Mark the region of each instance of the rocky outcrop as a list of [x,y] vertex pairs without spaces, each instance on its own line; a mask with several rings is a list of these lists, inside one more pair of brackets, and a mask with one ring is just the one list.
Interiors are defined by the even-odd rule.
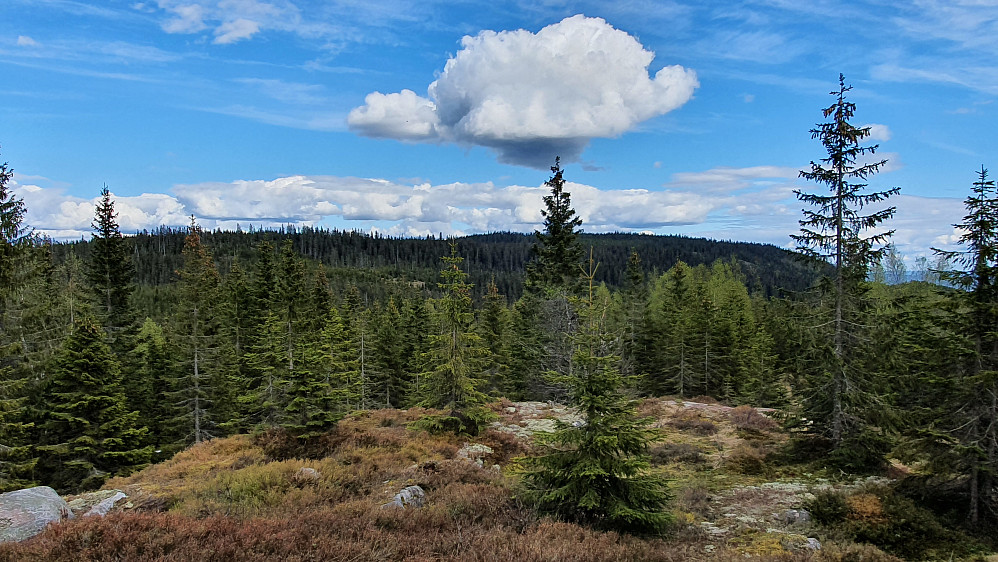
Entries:
[[56,522],[73,517],[73,513],[67,504],[53,488],[41,486],[0,494],[0,542],[21,541],[29,538],[43,531],[49,523]]
[[392,501],[382,505],[382,509],[395,507],[404,509],[408,507],[419,508],[423,507],[425,500],[425,492],[419,485],[412,485],[404,488],[397,494],[394,497]]
[[101,490],[80,495],[68,502],[68,506],[74,515],[81,516],[106,516],[119,501],[128,497],[125,493],[120,490],[112,489],[110,490]]

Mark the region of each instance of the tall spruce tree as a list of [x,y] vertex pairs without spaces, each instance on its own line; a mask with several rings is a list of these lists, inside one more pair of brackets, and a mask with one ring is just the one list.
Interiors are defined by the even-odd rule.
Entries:
[[93,310],[107,333],[113,349],[120,355],[128,348],[127,342],[123,347],[115,345],[125,331],[134,326],[135,319],[130,300],[134,290],[133,281],[134,271],[129,250],[120,232],[112,196],[106,184],[100,192],[101,199],[96,208],[94,221],[91,225],[94,231],[90,246],[90,254],[86,270],[86,277],[94,305]]
[[577,273],[583,257],[583,250],[578,240],[582,220],[577,216],[571,204],[570,192],[565,191],[564,171],[560,166],[560,158],[556,158],[555,165],[550,168],[554,175],[544,183],[551,189],[550,194],[543,198],[545,208],[541,212],[544,217],[544,232],[534,230],[535,242],[531,250],[531,261],[527,267],[527,288],[560,288],[577,283],[578,278]]
[[594,285],[596,265],[590,257],[590,266],[585,275],[587,289],[584,297],[576,300],[580,315],[579,329],[575,336],[575,369],[564,377],[568,379],[572,402],[583,416],[582,423],[568,425],[560,421],[556,432],[538,437],[545,453],[541,456],[526,459],[526,481],[530,496],[535,498],[540,508],[562,518],[617,531],[658,534],[671,519],[666,509],[671,498],[665,480],[650,471],[648,448],[655,434],[648,426],[648,421],[637,417],[633,403],[622,394],[622,378],[616,367],[619,360],[612,345],[619,339],[607,333],[606,317],[610,301],[609,292]]
[[128,410],[117,362],[106,344],[103,330],[84,318],[66,341],[53,377],[43,386],[44,404],[38,473],[45,483],[63,492],[71,492],[99,487],[109,476],[128,473],[148,463],[152,448],[144,445],[148,428],[139,425],[138,412]]
[[[481,336],[472,329],[474,314],[472,309],[471,286],[467,281],[467,274],[461,268],[463,258],[458,255],[456,243],[450,243],[450,255],[440,258],[445,263],[440,273],[442,281],[437,284],[444,294],[435,304],[437,331],[431,339],[432,345],[430,353],[432,370],[426,373],[421,406],[455,411],[463,413],[485,402],[485,396],[480,389],[484,381],[480,379],[482,361],[486,352]],[[473,433],[477,433],[477,428],[473,428]]]
[[560,159],[556,158],[555,165],[550,168],[554,175],[544,183],[552,190],[543,199],[544,232],[535,231],[535,242],[531,249],[531,258],[527,265],[524,306],[523,320],[536,325],[539,330],[524,330],[523,335],[530,338],[522,345],[537,346],[542,350],[539,366],[527,369],[526,391],[536,398],[562,400],[566,398],[566,389],[556,383],[548,374],[572,372],[573,346],[570,335],[575,332],[577,319],[575,309],[570,302],[579,287],[578,272],[583,254],[579,236],[582,223],[571,204],[570,193],[565,190],[564,170],[560,166]]
[[222,334],[220,324],[220,278],[211,254],[201,240],[201,230],[192,216],[189,230],[184,242],[183,267],[179,272],[181,300],[174,321],[173,329],[178,348],[178,372],[171,397],[179,414],[174,420],[186,443],[199,443],[218,434],[218,425],[230,419],[224,414],[229,405],[219,401],[229,388],[228,374],[220,353]]
[[828,155],[799,174],[801,178],[827,186],[830,194],[795,192],[799,200],[814,208],[804,210],[800,234],[791,235],[802,254],[832,263],[834,277],[822,286],[831,303],[818,308],[831,317],[812,328],[826,333],[820,340],[828,343],[814,353],[816,373],[803,400],[807,418],[813,421],[812,430],[829,439],[836,454],[844,464],[867,464],[883,453],[875,447],[883,442],[877,433],[887,410],[884,394],[861,363],[865,283],[871,264],[880,261],[884,249],[875,247],[889,240],[893,231],[868,232],[894,216],[894,206],[872,211],[868,208],[898,193],[900,188],[867,192],[867,179],[884,167],[886,160],[863,162],[866,155],[874,155],[879,145],[861,144],[871,133],[869,127],[856,127],[851,122],[857,106],[845,98],[851,88],[839,74],[839,89],[830,93],[836,100],[822,112],[827,120],[810,130],[812,138],[819,139]]
[[969,351],[960,362],[950,364],[944,377],[952,380],[952,387],[946,395],[948,407],[929,435],[929,441],[947,442],[951,445],[948,457],[955,457],[949,467],[968,475],[969,499],[968,517],[974,525],[980,521],[982,506],[989,507],[992,517],[998,518],[998,491],[994,488],[998,480],[998,191],[993,180],[988,180],[988,170],[982,166],[972,187],[972,195],[965,200],[967,214],[962,222],[954,226],[963,232],[959,241],[963,249],[950,251],[935,250],[937,255],[960,268],[939,272],[942,279],[962,289],[955,298],[955,317],[959,319],[958,331],[969,341]]
[[29,432],[32,428],[31,422],[26,418],[24,406],[32,384],[32,378],[23,365],[22,347],[8,316],[9,306],[13,296],[30,276],[29,260],[34,238],[30,229],[23,222],[26,211],[23,201],[14,194],[9,185],[14,172],[3,162],[0,166],[0,446],[0,490],[14,489],[30,484],[30,475],[36,461]]

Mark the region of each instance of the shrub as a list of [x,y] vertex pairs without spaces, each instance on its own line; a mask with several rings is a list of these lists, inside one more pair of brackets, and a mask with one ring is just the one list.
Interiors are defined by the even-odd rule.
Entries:
[[692,464],[699,464],[705,462],[702,449],[694,445],[685,443],[666,443],[651,448],[649,452],[651,456],[651,463],[660,465],[674,462]]
[[850,511],[849,505],[844,494],[837,491],[828,490],[817,492],[814,498],[806,503],[806,508],[811,514],[813,519],[817,522],[823,525],[833,525],[845,520]]
[[779,424],[774,420],[765,415],[758,412],[755,408],[745,405],[737,407],[730,411],[729,417],[733,424],[739,429],[761,431],[771,431],[779,428]]
[[682,489],[677,496],[677,506],[683,511],[694,514],[702,518],[707,518],[710,514],[710,496],[708,488],[700,482],[691,482],[688,486]]
[[703,417],[701,413],[693,411],[681,411],[670,420],[669,425],[678,429],[691,432],[696,435],[712,435],[718,432],[718,427],[711,421]]
[[766,455],[765,451],[759,448],[743,443],[736,447],[725,461],[726,466],[734,471],[742,474],[757,475],[765,472],[766,464]]

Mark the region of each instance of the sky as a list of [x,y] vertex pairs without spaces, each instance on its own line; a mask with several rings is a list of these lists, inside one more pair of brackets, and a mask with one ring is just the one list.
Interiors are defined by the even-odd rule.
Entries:
[[870,139],[888,164],[868,181],[870,191],[898,187],[893,240],[908,260],[954,245],[975,171],[998,163],[998,1],[782,0],[623,0],[615,2],[381,0],[1,0],[0,13],[0,158],[14,169],[13,191],[26,202],[28,225],[59,240],[89,236],[98,194],[105,184],[114,195],[122,232],[189,224],[191,215],[205,228],[263,228],[294,224],[412,236],[539,229],[549,170],[559,155],[574,206],[588,232],[620,231],[687,235],[790,246],[803,210],[793,190],[825,191],[798,178],[799,171],[827,155],[811,134],[843,73],[857,108],[853,124],[870,127]]

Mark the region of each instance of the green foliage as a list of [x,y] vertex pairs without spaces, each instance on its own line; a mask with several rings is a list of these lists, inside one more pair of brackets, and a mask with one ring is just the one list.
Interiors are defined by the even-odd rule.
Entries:
[[606,332],[606,313],[609,303],[609,293],[593,285],[595,266],[592,260],[585,278],[589,284],[587,296],[578,302],[579,330],[575,337],[575,371],[564,374],[570,381],[572,401],[583,416],[583,423],[571,425],[560,423],[556,432],[538,438],[545,453],[541,456],[527,459],[525,479],[529,494],[542,510],[551,512],[565,519],[579,521],[602,528],[642,533],[662,533],[671,516],[664,509],[671,498],[664,479],[650,471],[649,446],[655,433],[647,427],[647,420],[637,418],[633,403],[622,395],[622,378],[616,367],[617,358],[612,352],[616,339]]
[[[87,287],[94,305],[93,310],[107,333],[113,350],[127,349],[129,344],[126,332],[134,327],[135,317],[130,300],[134,288],[133,283],[134,270],[129,250],[120,232],[112,197],[108,187],[104,186],[100,193],[101,199],[97,206],[94,220],[91,226],[94,230],[86,270]],[[120,338],[124,338],[121,347],[117,343]]]
[[177,364],[176,376],[169,399],[177,406],[176,415],[172,420],[175,431],[184,436],[184,443],[197,443],[218,435],[221,431],[219,424],[231,418],[234,413],[229,393],[232,387],[224,335],[220,325],[221,315],[220,278],[210,252],[201,241],[201,230],[192,219],[192,223],[184,247],[184,267],[179,271],[181,300],[173,320],[172,327]]
[[151,447],[143,446],[148,428],[139,426],[138,412],[129,412],[122,388],[119,367],[105,341],[103,331],[88,320],[80,321],[65,343],[53,376],[42,388],[44,409],[40,416],[42,429],[38,473],[44,483],[62,491],[73,491],[99,487],[107,477],[117,474],[125,474],[149,462]]
[[[851,89],[840,74],[838,90],[831,93],[836,99],[822,114],[830,120],[811,130],[812,137],[820,140],[828,155],[818,163],[811,161],[810,170],[800,172],[802,178],[827,186],[831,194],[825,195],[795,191],[799,200],[814,208],[804,210],[800,234],[792,235],[802,253],[816,259],[827,260],[834,266],[834,276],[820,287],[822,302],[807,311],[807,318],[814,324],[805,328],[813,338],[801,353],[812,359],[802,399],[803,415],[811,421],[810,430],[830,439],[840,459],[848,462],[858,457],[863,464],[868,464],[868,456],[883,453],[861,437],[874,426],[885,430],[883,414],[890,411],[889,393],[877,386],[880,378],[874,376],[864,354],[871,349],[881,353],[884,348],[870,344],[871,332],[864,328],[873,324],[867,314],[866,278],[871,265],[879,262],[885,250],[874,247],[889,240],[892,231],[864,234],[894,216],[894,206],[863,214],[864,209],[899,193],[899,187],[883,191],[866,192],[866,180],[886,164],[886,160],[861,163],[863,158],[876,152],[878,146],[861,144],[870,134],[870,128],[851,125],[856,107],[844,97]],[[842,451],[859,445],[860,451]]]
[[544,183],[551,189],[551,193],[543,198],[545,208],[541,212],[544,217],[544,231],[535,231],[535,243],[531,250],[532,261],[528,264],[526,286],[532,288],[539,289],[563,287],[574,284],[577,279],[577,269],[583,257],[583,251],[578,239],[579,233],[578,229],[582,224],[581,218],[577,217],[571,203],[570,193],[564,190],[565,183],[560,165],[560,158],[556,158],[555,165],[550,168],[554,175]]
[[441,258],[444,264],[441,274],[442,281],[438,285],[445,295],[435,303],[437,333],[431,339],[430,364],[436,367],[424,375],[421,406],[461,412],[485,402],[485,396],[480,389],[483,382],[479,377],[483,357],[487,352],[480,335],[471,329],[474,318],[470,293],[471,286],[466,282],[467,274],[460,269],[464,258],[457,255],[456,244],[451,246],[450,255]]
[[862,488],[852,493],[837,491],[820,491],[805,505],[812,516],[832,537],[875,545],[884,551],[909,560],[935,560],[969,556],[987,551],[981,544],[959,531],[947,528],[929,511],[889,488]]

